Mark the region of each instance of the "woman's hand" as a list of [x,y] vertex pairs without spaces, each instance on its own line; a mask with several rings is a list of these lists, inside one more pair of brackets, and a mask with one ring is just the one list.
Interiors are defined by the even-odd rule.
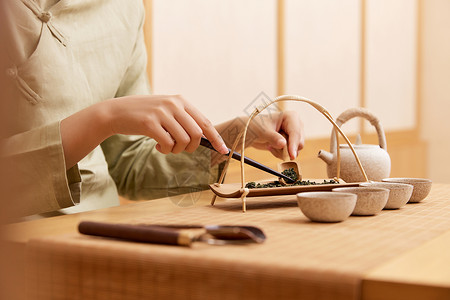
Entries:
[[179,95],[151,95],[147,96],[130,96],[103,101],[74,114],[61,121],[61,136],[67,170],[73,166],[103,141],[110,136],[117,134],[146,135],[158,141],[157,150],[165,154],[170,153],[179,153],[183,151],[192,152],[199,146],[202,135],[209,139],[216,150],[223,154],[227,154],[228,150],[220,135],[208,119]]
[[[303,125],[297,112],[291,111],[285,111],[287,112],[273,113],[269,115],[260,114],[253,119],[250,124],[247,132],[247,136],[246,140],[251,142],[246,142],[246,146],[252,146],[259,149],[268,150],[275,156],[283,160],[283,148],[287,145],[290,158],[294,159],[298,156],[298,152],[303,148],[304,144]],[[220,132],[222,136],[227,137],[226,131],[232,121],[229,121],[216,126],[216,129]],[[241,117],[241,124],[246,124],[248,117]],[[234,141],[226,140],[227,144],[231,147]]]
[[196,150],[199,145],[201,137],[204,135],[220,153],[227,155],[228,151],[221,137],[210,121],[193,106],[179,95],[173,95],[165,96],[155,95],[153,96],[131,96],[109,100],[107,102],[111,116],[110,125],[112,134],[136,134],[148,136],[158,141],[157,150],[165,154],[172,153],[176,154],[184,151],[192,153]]
[[294,159],[298,156],[298,152],[304,147],[304,141],[303,124],[297,112],[293,111],[287,111],[268,115],[257,115],[252,121],[249,126],[249,131],[253,132],[256,136],[250,145],[259,149],[268,149],[272,154],[278,158],[283,159],[283,153],[282,149],[287,146],[290,159]]

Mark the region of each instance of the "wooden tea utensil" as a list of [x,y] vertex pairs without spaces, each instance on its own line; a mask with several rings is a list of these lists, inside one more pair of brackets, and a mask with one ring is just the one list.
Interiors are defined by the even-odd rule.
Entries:
[[215,245],[261,243],[265,241],[266,237],[264,233],[260,228],[252,226],[207,225],[209,226],[193,225],[182,226],[178,225],[147,225],[139,224],[135,225],[127,224],[118,224],[88,221],[81,221],[78,227],[79,232],[83,234],[103,237],[114,238],[131,241],[171,245],[191,246],[192,242],[202,242]]
[[[298,176],[297,181],[298,181],[302,180],[301,169],[297,161],[293,160],[290,160],[288,150],[288,138],[286,134],[284,133],[280,133],[285,137],[286,141],[286,145],[282,150],[282,157],[283,161],[284,162],[278,163],[278,170],[280,173],[286,170],[293,169],[296,173]],[[283,178],[279,178],[281,179],[279,180],[282,184],[286,184],[286,183]]]

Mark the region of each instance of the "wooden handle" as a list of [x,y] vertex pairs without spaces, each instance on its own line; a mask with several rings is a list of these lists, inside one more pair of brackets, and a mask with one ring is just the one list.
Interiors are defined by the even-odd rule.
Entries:
[[192,241],[192,237],[186,232],[174,230],[169,228],[146,226],[122,224],[116,224],[86,221],[81,221],[78,227],[79,232],[83,234],[105,237],[116,238],[132,241],[151,243],[174,245],[180,245],[189,246]]

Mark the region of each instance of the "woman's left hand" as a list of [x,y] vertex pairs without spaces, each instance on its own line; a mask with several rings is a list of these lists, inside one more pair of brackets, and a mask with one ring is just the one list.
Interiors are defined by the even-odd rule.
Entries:
[[257,115],[252,121],[249,126],[249,131],[255,135],[250,145],[258,149],[267,149],[277,158],[283,159],[283,148],[287,146],[290,159],[294,159],[298,156],[298,152],[304,147],[304,141],[303,124],[297,112],[293,111],[284,111],[286,112],[272,113],[269,115]]
[[[265,114],[261,114],[255,117],[250,123],[247,133],[246,146],[252,146],[258,149],[268,150],[277,158],[283,159],[283,149],[287,144],[290,159],[294,159],[298,156],[298,152],[303,148],[304,144],[303,124],[297,112],[293,111],[286,111],[284,112]],[[215,126],[218,131],[222,136],[229,147],[233,146],[234,140],[226,140],[229,135],[225,132],[233,120]],[[248,122],[248,117],[241,117],[240,123],[244,126]],[[238,146],[237,151],[240,152],[240,146]],[[234,139],[237,136],[232,135]]]

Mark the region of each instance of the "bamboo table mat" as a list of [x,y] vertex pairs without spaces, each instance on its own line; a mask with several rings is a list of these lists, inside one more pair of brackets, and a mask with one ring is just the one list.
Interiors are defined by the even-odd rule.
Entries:
[[187,208],[180,211],[132,220],[132,223],[206,224],[251,225],[261,227],[268,237],[264,244],[215,246],[197,243],[191,248],[136,243],[72,234],[35,239],[28,243],[27,270],[28,294],[31,299],[221,299],[356,299],[360,297],[361,280],[368,271],[450,230],[450,204],[449,193],[444,186],[433,187],[431,194],[421,203],[408,205],[398,210],[386,210],[375,216],[367,217],[352,217],[341,223],[326,224],[309,222],[300,211],[294,196],[249,198],[246,213],[242,213],[240,201],[218,199],[215,207],[207,206]]

